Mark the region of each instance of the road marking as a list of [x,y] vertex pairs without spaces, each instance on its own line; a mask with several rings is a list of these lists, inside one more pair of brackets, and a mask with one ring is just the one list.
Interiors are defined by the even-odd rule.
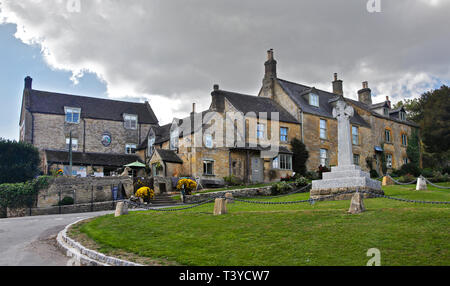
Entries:
[[62,218],[55,218],[56,221],[60,221],[64,219]]

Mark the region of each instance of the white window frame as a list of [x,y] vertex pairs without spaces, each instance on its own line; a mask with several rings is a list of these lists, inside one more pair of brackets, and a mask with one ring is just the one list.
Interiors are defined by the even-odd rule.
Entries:
[[384,116],[390,117],[389,116],[389,108],[385,107],[384,106],[383,111]]
[[[391,143],[392,141],[392,133],[390,129],[385,129],[385,142],[387,143]],[[386,135],[390,134],[389,135],[389,136]]]
[[[329,162],[328,149],[325,149],[321,148],[320,151],[319,160],[320,158],[320,165],[322,165],[324,167],[328,167]],[[325,154],[325,156],[321,156],[324,154]]]
[[[359,145],[359,127],[357,126],[352,126],[352,141],[353,145]],[[356,130],[356,135],[355,133]]]
[[[280,127],[280,141],[286,143],[289,141],[289,128],[285,127]],[[283,130],[285,130],[285,133],[283,133]]]
[[151,157],[149,156],[153,155],[154,151],[155,138],[156,137],[152,136],[148,138],[148,156]]
[[[67,123],[74,124],[78,124],[80,123],[81,115],[81,108],[68,107],[64,107],[65,111],[65,122]],[[76,121],[74,121],[74,114],[78,114],[78,120]],[[71,120],[68,120],[68,115],[71,114]]]
[[278,154],[280,155],[273,159],[272,163],[272,167],[273,169],[286,170],[292,170],[293,161],[292,160],[292,155],[286,154]]
[[[360,161],[361,157],[360,159],[360,154],[353,154],[353,164],[357,166],[360,166]],[[355,160],[355,158],[358,158],[358,160]]]
[[178,150],[179,144],[179,133],[178,129],[177,129],[170,132],[170,137],[169,148],[174,151]]
[[123,115],[124,121],[124,127],[125,129],[136,130],[138,126],[138,115],[132,114],[125,114]]
[[399,119],[403,121],[406,121],[406,113],[402,111],[400,111],[399,114]]
[[401,141],[402,139],[402,144],[403,146],[407,146],[408,138],[407,139],[407,134],[403,133],[402,136]]
[[[214,176],[214,165],[215,161],[213,160],[203,160],[203,175],[208,176]],[[211,164],[211,173],[208,173],[208,165]]]
[[[137,144],[131,143],[127,143],[125,147],[125,153],[128,154],[136,154]],[[134,148],[134,153],[133,151]]]
[[213,136],[210,134],[206,134],[205,137],[205,147],[207,148],[211,148],[209,149],[213,148]]
[[[320,139],[326,139],[324,140],[328,139],[327,132],[328,132],[327,125],[327,120],[323,119],[320,119]],[[325,124],[323,128],[322,122],[323,123]]]
[[310,92],[309,99],[309,104],[316,107],[319,107],[319,96],[317,94],[311,93]]
[[[77,151],[78,149],[78,139],[76,138],[72,138],[72,151]],[[70,146],[70,138],[66,138],[66,150],[69,150]]]
[[388,168],[392,168],[393,164],[393,155],[388,153],[386,155],[386,167]]
[[266,124],[258,123],[257,125],[257,129],[256,133],[257,139],[265,139],[266,128]]

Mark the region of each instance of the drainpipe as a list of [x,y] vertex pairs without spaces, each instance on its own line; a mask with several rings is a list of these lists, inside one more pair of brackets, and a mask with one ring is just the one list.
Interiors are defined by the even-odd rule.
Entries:
[[303,144],[304,142],[304,117],[302,109],[300,114],[301,120],[301,140]]
[[86,139],[86,122],[84,118],[83,120],[83,153],[85,153]]

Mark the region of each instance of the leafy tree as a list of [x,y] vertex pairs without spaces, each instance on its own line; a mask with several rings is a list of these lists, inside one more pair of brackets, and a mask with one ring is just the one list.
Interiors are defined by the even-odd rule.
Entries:
[[307,161],[309,157],[309,153],[306,149],[306,147],[304,143],[295,137],[291,142],[292,149],[293,155],[293,170],[296,174],[305,175],[307,171],[306,164]]
[[29,181],[37,176],[40,172],[39,168],[40,162],[39,152],[35,147],[30,144],[26,143],[7,140],[0,138],[0,184],[7,183],[17,183]]

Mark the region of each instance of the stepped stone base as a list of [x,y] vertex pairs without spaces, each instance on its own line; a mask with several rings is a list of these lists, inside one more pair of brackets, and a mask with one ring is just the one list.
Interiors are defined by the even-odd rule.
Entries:
[[[324,200],[348,200],[352,198],[354,194],[343,194],[343,193],[357,190],[362,191],[369,191],[378,194],[384,194],[381,188],[381,182],[371,179],[369,173],[362,171],[359,166],[349,165],[350,166],[333,167],[331,172],[327,173],[323,173],[323,180],[312,181],[312,187],[310,195],[312,199],[317,199],[324,198]],[[364,198],[370,198],[375,196],[369,194],[364,194]],[[332,195],[337,195],[336,197],[330,198],[325,198]]]

